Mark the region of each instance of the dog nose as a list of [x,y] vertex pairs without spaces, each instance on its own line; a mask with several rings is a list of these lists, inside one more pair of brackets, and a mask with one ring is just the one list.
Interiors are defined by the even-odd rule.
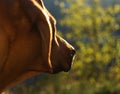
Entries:
[[73,47],[70,52],[70,57],[73,57],[75,55],[76,51]]

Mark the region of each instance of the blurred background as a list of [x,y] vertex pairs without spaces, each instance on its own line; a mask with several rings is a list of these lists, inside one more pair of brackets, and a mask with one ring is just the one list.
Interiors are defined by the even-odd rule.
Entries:
[[9,94],[120,94],[120,0],[44,0],[44,2],[47,8],[53,15],[56,18],[57,22],[57,33],[61,35],[63,37],[76,48],[77,52],[75,60],[71,71],[67,73],[61,73],[53,75],[46,74],[42,74],[40,75],[27,80],[27,81],[23,82],[9,90]]

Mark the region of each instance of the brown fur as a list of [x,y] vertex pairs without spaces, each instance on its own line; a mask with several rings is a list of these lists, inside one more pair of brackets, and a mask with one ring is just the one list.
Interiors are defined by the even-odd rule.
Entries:
[[17,83],[30,77],[38,74],[42,72],[47,73],[56,73],[62,71],[67,71],[70,69],[73,56],[75,52],[73,47],[69,44],[63,39],[57,35],[56,34],[56,22],[53,16],[48,12],[43,3],[42,0],[0,0],[0,52],[0,91],[4,90],[6,88],[16,84]]

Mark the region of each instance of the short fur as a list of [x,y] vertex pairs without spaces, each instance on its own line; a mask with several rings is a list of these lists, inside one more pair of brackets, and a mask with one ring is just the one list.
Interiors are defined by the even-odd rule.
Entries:
[[56,35],[56,21],[52,15],[51,15],[45,7],[42,1],[43,0],[0,0],[0,52],[0,92],[7,88],[16,84],[21,81],[26,79],[30,77],[41,73],[42,72],[47,73],[51,73],[51,74],[60,72],[61,71],[67,71],[71,68],[71,64],[73,56],[75,52],[73,47],[62,38],[60,36]]

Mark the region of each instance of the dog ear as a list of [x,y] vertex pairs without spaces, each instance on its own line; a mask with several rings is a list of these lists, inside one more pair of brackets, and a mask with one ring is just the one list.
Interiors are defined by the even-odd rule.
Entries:
[[48,67],[50,68],[50,71],[52,71],[52,67],[50,59],[51,50],[52,38],[52,28],[50,24],[49,17],[45,10],[44,10],[42,2],[38,1],[42,4],[40,4],[35,0],[19,0],[21,8],[22,8],[25,14],[28,18],[30,22],[31,23],[36,24],[39,30],[43,45],[42,48],[44,49],[40,49],[43,51],[43,58],[45,63],[49,65],[45,67]]

